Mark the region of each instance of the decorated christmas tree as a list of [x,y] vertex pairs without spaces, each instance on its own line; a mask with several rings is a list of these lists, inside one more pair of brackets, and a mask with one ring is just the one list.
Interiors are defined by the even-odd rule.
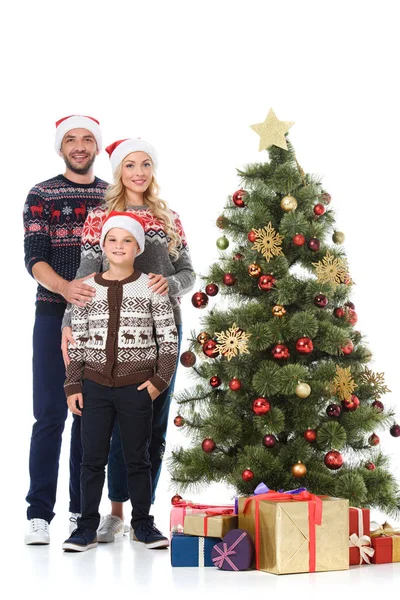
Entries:
[[204,288],[192,296],[194,307],[205,309],[201,322],[201,331],[193,333],[180,359],[191,375],[187,389],[175,397],[180,411],[173,423],[194,442],[191,447],[174,449],[170,461],[170,472],[178,493],[214,482],[224,482],[234,487],[237,494],[250,495],[261,481],[276,490],[305,487],[311,492],[350,499],[353,506],[374,507],[393,514],[400,509],[400,489],[390,470],[389,460],[380,449],[379,430],[390,429],[391,436],[400,437],[400,425],[396,424],[393,411],[385,408],[381,398],[388,392],[383,373],[375,373],[369,367],[372,355],[356,325],[357,316],[351,296],[353,282],[343,246],[344,234],[336,230],[331,198],[318,179],[302,170],[286,134],[293,123],[279,121],[271,109],[265,121],[252,127],[260,136],[260,150],[268,150],[269,160],[240,169],[241,187],[229,199],[215,225],[222,230],[217,242],[221,256],[204,277]]

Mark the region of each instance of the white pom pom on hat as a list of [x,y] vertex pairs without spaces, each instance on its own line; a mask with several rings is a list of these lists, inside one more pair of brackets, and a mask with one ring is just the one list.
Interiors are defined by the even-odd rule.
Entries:
[[80,115],[70,115],[59,120],[55,123],[56,127],[55,142],[55,149],[58,155],[59,154],[64,136],[69,131],[73,129],[82,128],[89,130],[94,135],[97,144],[97,148],[99,152],[102,150],[102,139],[99,121],[90,116]]
[[140,138],[129,138],[127,139],[119,140],[107,146],[105,150],[109,155],[113,174],[116,171],[119,165],[128,154],[140,151],[146,153],[151,158],[153,165],[153,169],[156,170],[158,165],[158,160],[155,148],[150,144]]
[[111,229],[116,228],[124,229],[133,235],[139,246],[139,251],[136,256],[138,256],[144,251],[145,241],[145,234],[144,230],[145,224],[142,218],[132,212],[127,212],[111,211],[110,213],[104,222],[102,229],[100,240],[100,246],[103,251],[104,247],[104,243],[106,235]]

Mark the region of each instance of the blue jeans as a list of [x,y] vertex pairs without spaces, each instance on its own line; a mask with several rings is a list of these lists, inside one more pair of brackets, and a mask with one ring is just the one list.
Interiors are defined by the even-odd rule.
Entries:
[[[165,450],[169,411],[170,405],[175,383],[176,373],[176,368],[170,385],[153,403],[152,437],[149,448],[149,452],[151,465],[152,487],[152,503],[154,503],[156,490],[161,471],[163,458]],[[113,430],[108,461],[108,482],[109,500],[116,502],[124,502],[129,499],[127,474],[118,423],[116,422]],[[181,325],[177,325],[178,335],[178,355],[179,357],[182,335],[182,329]]]
[[[65,370],[61,352],[61,327],[62,317],[56,316],[36,315],[33,333],[33,410],[35,421],[32,430],[29,461],[30,487],[26,499],[29,505],[27,512],[28,519],[41,518],[49,522],[54,518],[54,513],[62,436],[68,412],[64,390]],[[80,418],[74,420],[71,432],[70,487],[70,512],[80,512],[80,467],[82,453],[80,435]]]

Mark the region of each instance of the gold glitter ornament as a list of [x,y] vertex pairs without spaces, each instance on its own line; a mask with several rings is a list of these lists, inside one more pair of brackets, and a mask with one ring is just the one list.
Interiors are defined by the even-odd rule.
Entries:
[[294,123],[290,122],[279,121],[271,108],[264,122],[253,125],[250,127],[260,136],[259,151],[266,150],[273,145],[281,148],[287,151],[287,144],[285,135]]
[[325,256],[321,261],[312,264],[315,268],[317,278],[320,283],[330,283],[334,285],[345,283],[349,276],[347,263],[345,259],[335,258],[328,250]]
[[332,239],[334,243],[339,244],[343,244],[345,240],[345,235],[344,233],[339,231],[335,231],[332,236]]
[[210,335],[206,332],[201,332],[197,337],[197,339],[198,343],[202,345],[207,341],[210,339]]
[[337,365],[336,368],[336,375],[332,383],[331,389],[332,393],[337,395],[341,400],[350,400],[351,396],[356,388],[358,387],[354,381],[351,372],[350,367],[346,368],[342,368]]
[[272,312],[273,316],[281,318],[282,317],[286,314],[286,309],[281,305],[276,305],[272,308]]
[[248,340],[251,334],[243,332],[234,322],[232,326],[227,332],[220,332],[215,334],[217,341],[216,351],[220,354],[226,357],[229,361],[240,353],[243,354],[249,354],[248,345]]
[[253,263],[248,266],[248,272],[251,277],[256,278],[260,276],[262,272],[261,266],[259,264]]
[[291,196],[292,195],[287,195],[282,198],[280,204],[281,208],[286,212],[291,212],[297,209],[298,203],[295,197]]
[[296,387],[295,392],[298,397],[304,399],[308,397],[311,393],[311,388],[307,383],[303,382],[299,382],[297,386]]
[[267,226],[262,229],[257,230],[253,230],[255,235],[254,248],[262,254],[268,263],[274,256],[284,255],[281,248],[283,237],[273,229],[271,221]]

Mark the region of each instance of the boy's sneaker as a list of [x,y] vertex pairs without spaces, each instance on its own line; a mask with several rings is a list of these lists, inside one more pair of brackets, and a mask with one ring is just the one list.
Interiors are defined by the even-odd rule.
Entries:
[[93,530],[86,527],[78,526],[71,534],[69,538],[62,544],[62,549],[66,551],[75,551],[80,552],[88,550],[97,547],[97,542],[96,531]]
[[25,544],[30,545],[46,545],[50,543],[49,524],[46,520],[37,518],[29,519],[29,528],[24,537]]
[[117,539],[123,537],[125,529],[125,525],[123,520],[117,516],[114,516],[109,514],[104,517],[101,521],[99,527],[97,531],[97,541],[100,543],[108,543],[113,542]]
[[78,526],[78,518],[82,517],[80,513],[70,513],[69,522],[69,533],[72,533]]
[[134,531],[132,527],[130,530],[130,537],[132,540],[144,543],[147,548],[167,548],[169,545],[169,540],[151,523],[145,523],[143,524],[139,524]]

